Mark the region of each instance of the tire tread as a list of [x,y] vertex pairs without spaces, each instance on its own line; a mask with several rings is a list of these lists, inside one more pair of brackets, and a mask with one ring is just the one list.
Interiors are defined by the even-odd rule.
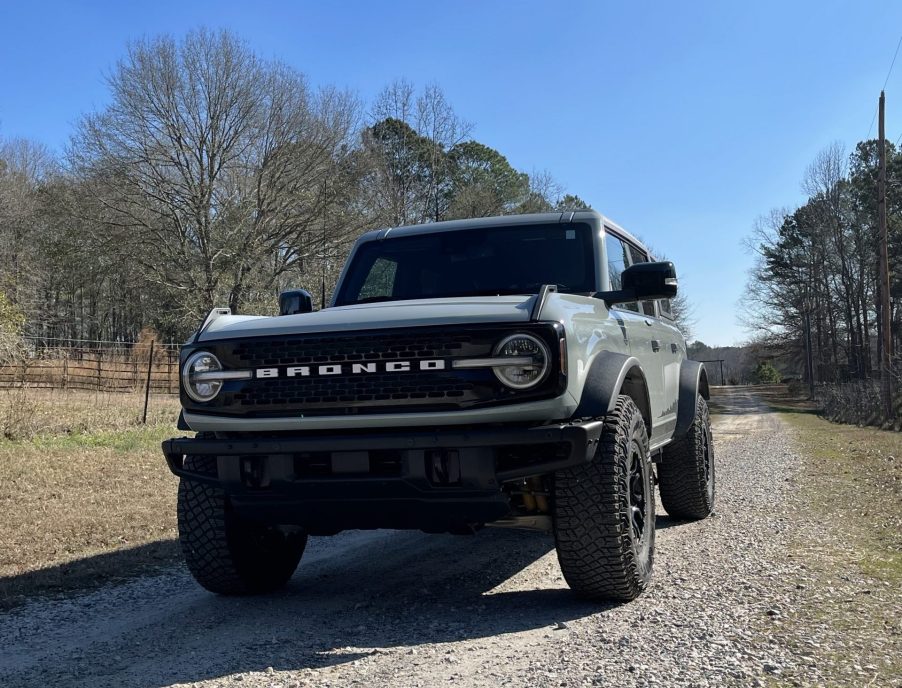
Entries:
[[[654,522],[649,524],[652,538],[647,566],[640,565],[633,551],[628,498],[624,491],[618,488],[628,481],[629,446],[637,419],[642,428],[641,437],[647,461],[647,438],[639,409],[629,396],[620,396],[614,410],[603,419],[603,429],[596,458],[591,463],[557,472],[554,477],[554,531],[559,562],[568,585],[580,596],[592,599],[633,600],[647,587],[652,564],[654,547]],[[654,499],[650,489],[646,499]]]
[[[245,595],[271,591],[285,584],[296,568],[306,543],[306,536],[285,536],[278,551],[262,553],[246,543],[240,530],[244,525],[231,512],[225,491],[216,486],[196,481],[181,479],[178,491],[177,515],[180,545],[186,565],[197,582],[211,592],[227,595]],[[187,456],[184,466],[191,471],[207,475],[216,475],[216,456]]]
[[[691,427],[684,437],[674,441],[663,450],[662,460],[658,465],[659,487],[662,504],[671,517],[689,520],[703,519],[712,513],[714,500],[709,498],[705,478],[702,433],[708,432],[710,438],[710,415],[704,398],[699,395],[696,407],[696,414]],[[713,463],[713,445],[709,443],[709,450],[712,454],[711,460]]]

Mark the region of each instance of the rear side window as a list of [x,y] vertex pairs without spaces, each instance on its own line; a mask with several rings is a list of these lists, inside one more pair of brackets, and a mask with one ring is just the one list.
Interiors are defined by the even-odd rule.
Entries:
[[658,302],[660,311],[662,316],[668,319],[673,320],[673,315],[672,310],[671,303],[670,299],[659,299]]

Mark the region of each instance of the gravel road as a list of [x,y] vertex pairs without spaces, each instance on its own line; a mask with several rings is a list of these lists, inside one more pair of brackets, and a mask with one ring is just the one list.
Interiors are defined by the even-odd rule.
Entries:
[[65,599],[34,601],[0,617],[0,686],[329,686],[362,685],[422,686],[443,685],[492,686],[760,686],[785,676],[802,686],[821,682],[816,658],[783,647],[770,633],[799,593],[800,566],[790,554],[794,509],[784,500],[799,464],[779,417],[764,410],[747,391],[733,390],[720,397],[715,422],[718,499],[716,515],[700,523],[676,523],[659,511],[655,576],[650,590],[632,604],[591,605],[572,598],[561,576],[549,535],[487,529],[475,537],[435,536],[404,532],[354,532],[313,540],[288,588],[282,593],[254,599],[218,598],[199,589],[181,568]]

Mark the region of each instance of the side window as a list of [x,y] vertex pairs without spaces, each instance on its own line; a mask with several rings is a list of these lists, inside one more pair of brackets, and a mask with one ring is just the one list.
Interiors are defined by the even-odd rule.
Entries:
[[[622,286],[621,275],[623,271],[630,263],[629,249],[627,245],[614,235],[606,233],[605,239],[609,278],[611,290],[619,290]],[[616,308],[624,309],[639,312],[638,303],[632,302],[630,303],[617,304]]]
[[658,302],[660,311],[662,316],[670,320],[673,320],[673,314],[670,299],[659,299]]
[[[629,247],[631,262],[633,264],[649,262],[649,257],[646,252],[630,244]],[[646,315],[654,317],[656,316],[655,305],[655,301],[644,301],[640,303],[642,307],[641,312]]]
[[374,263],[361,288],[357,300],[385,298],[391,297],[393,293],[397,268],[397,263],[393,260],[379,257]]
[[616,236],[610,234],[606,234],[605,241],[608,269],[611,290],[619,290],[622,285],[620,275],[628,264],[627,258],[626,247]]

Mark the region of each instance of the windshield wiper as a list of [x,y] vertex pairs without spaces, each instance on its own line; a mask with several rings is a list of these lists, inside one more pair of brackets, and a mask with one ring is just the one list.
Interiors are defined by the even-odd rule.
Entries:
[[374,296],[355,300],[352,305],[367,303],[384,302],[388,301],[401,300],[396,297],[388,296]]

